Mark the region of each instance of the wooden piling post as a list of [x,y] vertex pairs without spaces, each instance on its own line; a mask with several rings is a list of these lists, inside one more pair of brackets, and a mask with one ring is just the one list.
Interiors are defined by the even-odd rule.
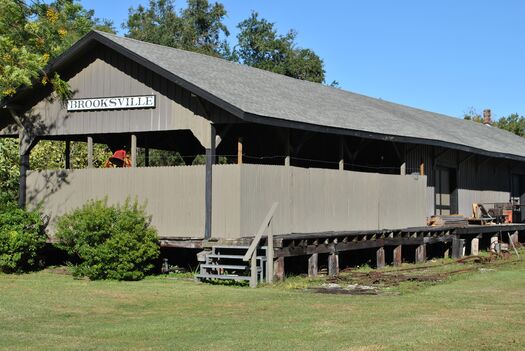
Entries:
[[267,250],[266,248],[267,254],[266,271],[267,279],[266,279],[268,283],[273,283],[274,279],[274,257],[273,228],[273,219],[270,223],[270,225],[267,242]]
[[426,260],[426,244],[421,244],[423,245],[419,245],[416,249],[415,258],[415,262],[418,263],[424,263]]
[[284,257],[278,257],[274,262],[274,277],[276,281],[283,281],[285,277],[285,261]]
[[317,253],[313,253],[308,259],[308,277],[317,277],[318,273],[318,255]]
[[329,277],[334,277],[338,275],[339,273],[339,258],[338,253],[334,252],[328,255],[328,269]]
[[380,269],[385,267],[385,252],[384,247],[381,247],[377,249],[376,254],[376,268]]
[[257,249],[253,254],[251,258],[251,268],[250,266],[251,271],[251,275],[249,284],[251,288],[256,288],[257,286],[258,279],[257,278]]
[[514,233],[510,235],[510,239],[512,243],[513,243],[515,247],[516,246],[519,244],[519,235],[518,231],[515,231]]
[[474,256],[478,256],[479,254],[479,238],[473,238],[471,241],[471,248],[470,255]]
[[452,258],[454,259],[458,259],[462,257],[463,257],[465,243],[465,239],[461,239],[457,237],[454,237],[452,243]]
[[396,266],[400,266],[402,263],[402,245],[397,245],[393,250],[393,265]]
[[489,250],[493,252],[497,251],[496,250],[496,244],[498,244],[498,235],[496,234],[490,238],[490,245]]

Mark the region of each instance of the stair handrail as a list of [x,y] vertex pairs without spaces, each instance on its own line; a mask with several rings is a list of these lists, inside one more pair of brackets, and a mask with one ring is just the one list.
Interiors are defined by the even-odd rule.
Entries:
[[269,225],[273,217],[275,211],[278,206],[278,202],[274,202],[260,226],[259,229],[250,246],[243,258],[244,261],[249,261],[254,253],[256,253],[256,249],[266,229]]
[[[270,224],[273,218],[275,211],[278,206],[278,202],[274,202],[260,226],[258,231],[246,253],[243,258],[244,261],[251,261],[250,268],[251,266],[251,272],[250,287],[255,288],[257,285],[257,248],[264,233]],[[268,236],[267,255],[267,280],[270,284],[273,279],[273,233],[271,230]]]

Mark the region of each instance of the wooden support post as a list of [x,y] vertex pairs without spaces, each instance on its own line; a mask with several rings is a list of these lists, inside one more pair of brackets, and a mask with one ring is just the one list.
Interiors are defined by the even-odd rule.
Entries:
[[149,167],[150,165],[150,150],[147,146],[144,150],[144,165],[145,167]]
[[496,250],[496,244],[498,244],[498,235],[496,234],[490,238],[490,245],[489,249],[491,252],[495,252]]
[[206,155],[205,178],[205,226],[204,235],[205,239],[210,239],[212,235],[212,176],[213,164],[215,164],[216,152],[215,144],[216,142],[216,130],[213,124],[210,124],[210,131],[211,135],[210,142],[210,147],[206,149]]
[[402,245],[399,245],[395,247],[393,251],[393,265],[396,266],[400,266],[402,263]]
[[423,176],[425,175],[425,165],[423,160],[421,160],[420,165],[420,175]]
[[287,130],[286,135],[285,155],[284,164],[286,166],[291,166],[291,145],[290,134],[290,130]]
[[317,253],[313,253],[308,259],[308,277],[317,277],[318,273],[318,255]]
[[273,228],[273,218],[269,226],[270,226],[268,235],[267,244],[267,259],[266,264],[267,264],[266,268],[267,282],[269,283],[273,283],[274,279],[274,252],[273,233],[274,235]]
[[403,162],[400,167],[400,175],[404,175],[408,174],[406,172],[406,162]]
[[20,155],[20,167],[19,190],[19,208],[25,208],[26,204],[26,196],[27,176],[27,172],[30,168],[30,156],[28,152]]
[[474,256],[478,256],[479,254],[479,239],[477,238],[473,238],[471,241],[471,248],[470,255]]
[[93,138],[90,136],[88,136],[87,139],[87,167],[89,168],[93,168]]
[[237,149],[238,147],[237,154],[237,164],[241,165],[242,163],[243,165],[243,138],[241,137],[238,138]]
[[443,257],[445,258],[449,258],[451,255],[451,247],[450,243],[445,242],[444,244],[443,251]]
[[339,141],[339,170],[344,170],[344,160],[345,162],[344,155],[344,142],[345,144],[344,136],[340,136]]
[[65,169],[71,169],[71,164],[70,160],[71,152],[71,144],[70,140],[66,140],[65,143]]
[[465,243],[465,239],[461,239],[457,237],[454,237],[452,243],[452,258],[454,259],[458,259],[462,257],[463,257]]
[[257,250],[255,250],[251,258],[251,275],[249,285],[252,288],[256,288],[257,286],[258,279],[257,278]]
[[515,247],[516,246],[519,244],[519,235],[518,231],[515,231],[511,236],[510,234],[510,239],[512,243],[513,243]]
[[334,252],[328,255],[328,271],[329,277],[334,277],[338,275],[339,273],[339,258],[338,253]]
[[137,165],[137,136],[134,134],[132,134],[131,137],[131,167],[136,167]]
[[284,281],[285,275],[285,261],[284,257],[278,257],[274,262],[274,276],[275,280],[280,281]]
[[384,247],[381,247],[377,249],[376,254],[376,266],[379,270],[380,269],[385,267],[385,252]]
[[421,244],[423,245],[419,245],[416,249],[415,258],[415,262],[418,263],[424,263],[426,260],[426,244]]

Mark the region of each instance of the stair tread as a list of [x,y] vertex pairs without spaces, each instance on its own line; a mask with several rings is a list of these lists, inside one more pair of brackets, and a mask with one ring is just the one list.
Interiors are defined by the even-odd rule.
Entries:
[[[245,249],[245,250],[249,249],[250,246],[248,245],[213,245],[212,247],[216,249],[218,248],[221,249]],[[261,246],[263,247],[258,247],[258,249],[265,249],[268,247],[266,246]]]
[[252,278],[249,276],[227,275],[211,274],[210,274],[199,274],[195,277],[202,279],[214,279],[233,280],[241,280],[248,281]]
[[205,268],[230,269],[234,269],[245,270],[249,269],[249,266],[245,265],[236,265],[218,264],[201,264],[201,267]]
[[[243,255],[233,255],[225,254],[227,255],[219,254],[208,254],[207,257],[211,258],[215,258],[234,259],[241,259],[245,256]],[[266,259],[266,256],[257,256],[257,259]]]

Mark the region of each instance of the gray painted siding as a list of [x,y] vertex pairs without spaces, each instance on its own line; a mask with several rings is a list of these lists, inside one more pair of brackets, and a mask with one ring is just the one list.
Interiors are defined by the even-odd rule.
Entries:
[[[192,97],[189,92],[116,53],[105,49],[90,63],[68,80],[75,98],[84,98],[145,95],[156,95],[156,107],[152,109],[131,109],[117,110],[68,112],[60,102],[52,96],[37,103],[27,115],[41,127],[37,134],[47,136],[102,134],[190,129],[205,148],[209,143],[209,122],[205,117],[206,113],[198,100]],[[206,106],[214,118],[214,122],[237,121],[234,117],[216,109]]]
[[146,202],[146,212],[152,215],[152,223],[158,230],[160,236],[202,237],[204,225],[204,189],[205,177],[204,166],[186,166],[182,167],[172,167],[101,169],[88,169],[61,171],[30,171],[27,180],[27,196],[29,207],[33,208],[43,203],[43,212],[51,218],[50,234],[53,233],[55,220],[59,216],[73,209],[80,207],[89,200],[107,198],[109,204],[123,203],[127,198],[136,199],[142,203]]
[[307,232],[396,228],[425,225],[426,177],[422,177],[376,174],[323,169],[308,169],[292,167],[248,165],[243,165],[241,183],[241,230],[244,235],[253,235],[273,202],[278,201],[280,205],[273,223],[273,229],[277,233]]
[[407,152],[407,167],[412,172],[418,172],[421,160],[425,161],[425,172],[427,176],[427,216],[434,215],[434,168],[439,166],[457,168],[458,202],[458,213],[470,216],[472,211],[472,203],[477,202],[483,203],[508,202],[510,198],[510,181],[511,173],[509,169],[508,161],[488,158],[448,149],[437,148],[419,145]]
[[[278,201],[279,207],[273,223],[275,233],[309,232],[337,230],[356,230],[418,226],[425,224],[425,177],[374,174],[345,171],[277,166],[251,165],[216,165],[213,169],[213,202],[212,233],[215,238],[235,238],[254,235],[272,203]],[[152,223],[163,237],[185,237],[202,238],[204,226],[204,166],[186,166],[182,167],[169,167],[122,169],[87,169],[79,170],[30,172],[28,178],[28,205],[33,208],[42,202],[44,211],[51,219],[50,234],[57,216],[81,206],[88,200],[107,198],[109,203],[121,203],[129,197],[147,203],[146,211],[152,215]]]

